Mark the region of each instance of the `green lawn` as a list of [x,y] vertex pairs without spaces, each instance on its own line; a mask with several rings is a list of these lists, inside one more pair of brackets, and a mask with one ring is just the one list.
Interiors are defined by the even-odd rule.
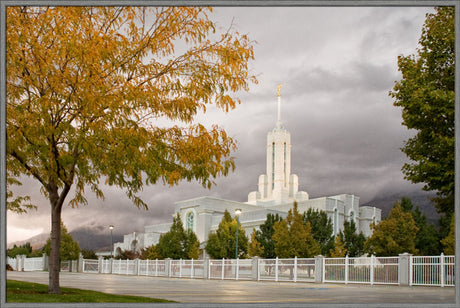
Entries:
[[102,303],[164,303],[168,302],[173,303],[173,301],[145,297],[122,295],[116,295],[86,290],[70,288],[61,288],[62,294],[48,294],[48,286],[43,284],[32,283],[13,280],[7,280],[6,302],[10,303],[14,302],[29,303],[93,303],[97,302]]

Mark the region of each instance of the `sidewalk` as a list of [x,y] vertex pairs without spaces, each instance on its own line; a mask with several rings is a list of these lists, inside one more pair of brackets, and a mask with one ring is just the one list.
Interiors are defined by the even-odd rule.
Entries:
[[[372,303],[391,303],[395,304],[406,303],[430,303],[434,304],[449,303],[454,307],[455,297],[455,287],[411,287],[403,286],[340,284],[290,283],[223,280],[213,280],[135,276],[75,273],[62,272],[60,278],[60,286],[87,289],[108,293],[133,295],[167,299],[177,301],[181,303],[257,303],[261,304],[270,303],[288,303],[292,304],[307,303],[355,304]],[[39,283],[48,284],[48,272],[13,272],[7,272],[7,279],[19,280]]]

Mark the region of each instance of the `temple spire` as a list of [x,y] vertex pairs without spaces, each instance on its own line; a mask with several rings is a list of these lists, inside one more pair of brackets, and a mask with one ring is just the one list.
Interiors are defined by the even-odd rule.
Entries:
[[281,93],[281,87],[284,85],[282,84],[278,84],[277,88],[278,94],[278,107],[277,120],[276,127],[279,128],[281,127],[281,121],[280,117],[281,109],[281,96],[280,91]]

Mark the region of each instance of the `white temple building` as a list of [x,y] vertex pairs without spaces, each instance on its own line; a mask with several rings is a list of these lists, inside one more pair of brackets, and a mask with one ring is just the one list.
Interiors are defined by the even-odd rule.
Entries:
[[[347,194],[309,199],[309,194],[304,191],[299,191],[299,180],[297,175],[291,173],[291,141],[290,134],[283,126],[280,120],[280,86],[278,86],[278,118],[275,128],[267,134],[266,153],[266,174],[259,175],[258,190],[249,193],[247,202],[240,202],[210,197],[203,197],[175,202],[175,214],[180,213],[185,228],[194,230],[203,248],[208,238],[209,233],[216,230],[226,209],[232,216],[237,208],[242,210],[239,220],[249,239],[253,229],[258,229],[260,225],[264,223],[269,213],[278,214],[285,219],[295,200],[298,204],[298,209],[301,214],[311,208],[325,211],[333,224],[333,231],[335,235],[342,231],[345,220],[355,220],[358,233],[362,231],[365,236],[369,236],[373,233],[370,227],[371,222],[379,223],[381,219],[381,209],[367,206],[359,206],[359,197],[351,194]],[[118,254],[122,250],[138,250],[158,243],[160,235],[169,231],[172,223],[145,226],[144,233],[133,233],[124,235],[124,242],[114,243],[114,253]]]

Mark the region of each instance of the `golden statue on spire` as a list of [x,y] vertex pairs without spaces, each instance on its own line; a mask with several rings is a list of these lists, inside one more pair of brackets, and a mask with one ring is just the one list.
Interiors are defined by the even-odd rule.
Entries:
[[282,88],[283,84],[282,84],[278,84],[277,89],[278,93],[278,97],[280,97],[281,86]]

